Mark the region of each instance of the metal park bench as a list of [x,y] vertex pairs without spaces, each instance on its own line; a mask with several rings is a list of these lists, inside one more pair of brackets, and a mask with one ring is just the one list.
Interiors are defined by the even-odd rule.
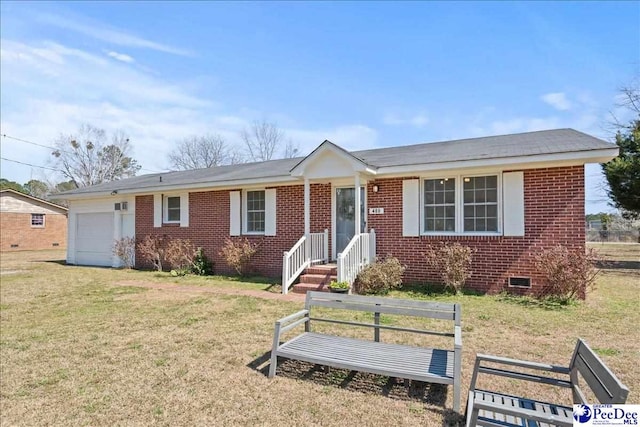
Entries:
[[[456,412],[460,411],[461,352],[462,348],[459,304],[440,303],[409,300],[316,292],[307,292],[305,309],[276,321],[269,373],[269,377],[275,377],[278,357],[293,359],[338,368],[425,382],[453,385],[453,407]],[[450,349],[436,349],[380,342],[380,333],[382,329],[451,337],[453,342]],[[380,314],[411,316],[444,320],[453,322],[452,333],[387,325],[380,325]],[[312,332],[313,322],[327,322],[345,325],[374,328],[373,340],[357,339],[322,333]],[[373,323],[368,323],[342,320],[314,316],[316,307],[321,307],[369,312],[373,313]],[[303,324],[306,331],[281,344],[282,334]]]
[[[476,389],[478,374],[494,375],[552,385],[571,389],[574,403],[579,404],[597,403],[589,402],[580,383],[579,374],[601,404],[618,404],[625,403],[629,390],[616,377],[582,339],[578,339],[569,367],[565,367],[478,354],[476,360],[472,378],[467,406],[467,427],[483,426],[496,427],[522,426],[533,427],[556,426],[574,426],[573,408],[571,407],[483,390]],[[563,375],[565,379],[549,377],[531,373],[535,371],[544,371]]]

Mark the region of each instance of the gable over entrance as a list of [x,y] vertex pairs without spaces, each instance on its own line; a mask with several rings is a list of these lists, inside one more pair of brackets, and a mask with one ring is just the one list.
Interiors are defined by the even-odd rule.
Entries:
[[327,140],[325,140],[322,144],[295,166],[291,171],[291,175],[295,177],[303,177],[312,180],[316,180],[342,178],[352,177],[356,174],[376,175],[376,168],[371,166],[357,158],[347,151]]

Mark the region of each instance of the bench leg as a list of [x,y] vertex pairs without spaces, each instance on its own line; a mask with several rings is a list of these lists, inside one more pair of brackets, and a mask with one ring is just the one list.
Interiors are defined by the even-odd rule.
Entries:
[[276,374],[277,360],[277,356],[275,352],[276,351],[272,351],[271,355],[269,371],[268,377],[271,378],[275,376]]
[[470,392],[468,397],[468,401],[466,413],[466,427],[477,427],[477,422],[479,411],[476,407],[475,409],[473,404],[474,400],[474,393]]
[[456,413],[460,413],[460,382],[459,380],[455,382],[454,381],[453,388],[454,393],[453,396],[453,409]]

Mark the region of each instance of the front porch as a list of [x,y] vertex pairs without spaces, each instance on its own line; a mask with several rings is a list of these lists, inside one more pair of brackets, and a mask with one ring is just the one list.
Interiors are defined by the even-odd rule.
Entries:
[[291,286],[299,277],[301,281],[293,286],[294,292],[305,293],[310,290],[319,291],[329,291],[328,286],[332,281],[346,282],[352,285],[360,271],[367,265],[375,261],[376,255],[376,236],[374,229],[369,232],[355,234],[342,252],[337,255],[336,263],[330,263],[328,248],[328,242],[329,234],[327,229],[322,233],[310,233],[302,237],[290,251],[283,252],[282,294],[287,294]]
[[[282,292],[286,294],[293,283],[302,275],[297,291],[302,292],[309,290],[324,290],[332,280],[353,284],[357,275],[363,267],[376,260],[375,230],[367,228],[367,182],[376,173],[370,167],[344,150],[326,141],[291,170],[291,175],[299,178],[304,181],[304,234],[291,249],[283,253]],[[331,229],[326,229],[322,232],[312,232],[312,213],[317,209],[327,213],[326,205],[313,206],[326,201],[319,202],[312,197],[312,184],[330,185],[331,214]],[[315,269],[320,264],[325,264],[335,260],[334,266],[322,271]]]

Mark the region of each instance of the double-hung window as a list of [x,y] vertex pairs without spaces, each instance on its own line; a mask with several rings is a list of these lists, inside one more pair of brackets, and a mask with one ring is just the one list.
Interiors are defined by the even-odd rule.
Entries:
[[456,219],[455,214],[455,178],[443,178],[441,179],[429,179],[424,181],[424,232],[454,232]]
[[165,223],[175,223],[180,222],[181,216],[181,200],[180,196],[166,196],[165,199]]
[[475,234],[496,233],[500,232],[499,219],[499,180],[497,175],[473,176],[458,175],[448,177],[423,179],[422,231],[426,234]]
[[265,233],[265,191],[263,190],[246,191],[246,233]]
[[464,177],[463,187],[464,195],[463,199],[464,207],[464,232],[498,232],[498,199],[497,176],[481,176],[479,177]]

